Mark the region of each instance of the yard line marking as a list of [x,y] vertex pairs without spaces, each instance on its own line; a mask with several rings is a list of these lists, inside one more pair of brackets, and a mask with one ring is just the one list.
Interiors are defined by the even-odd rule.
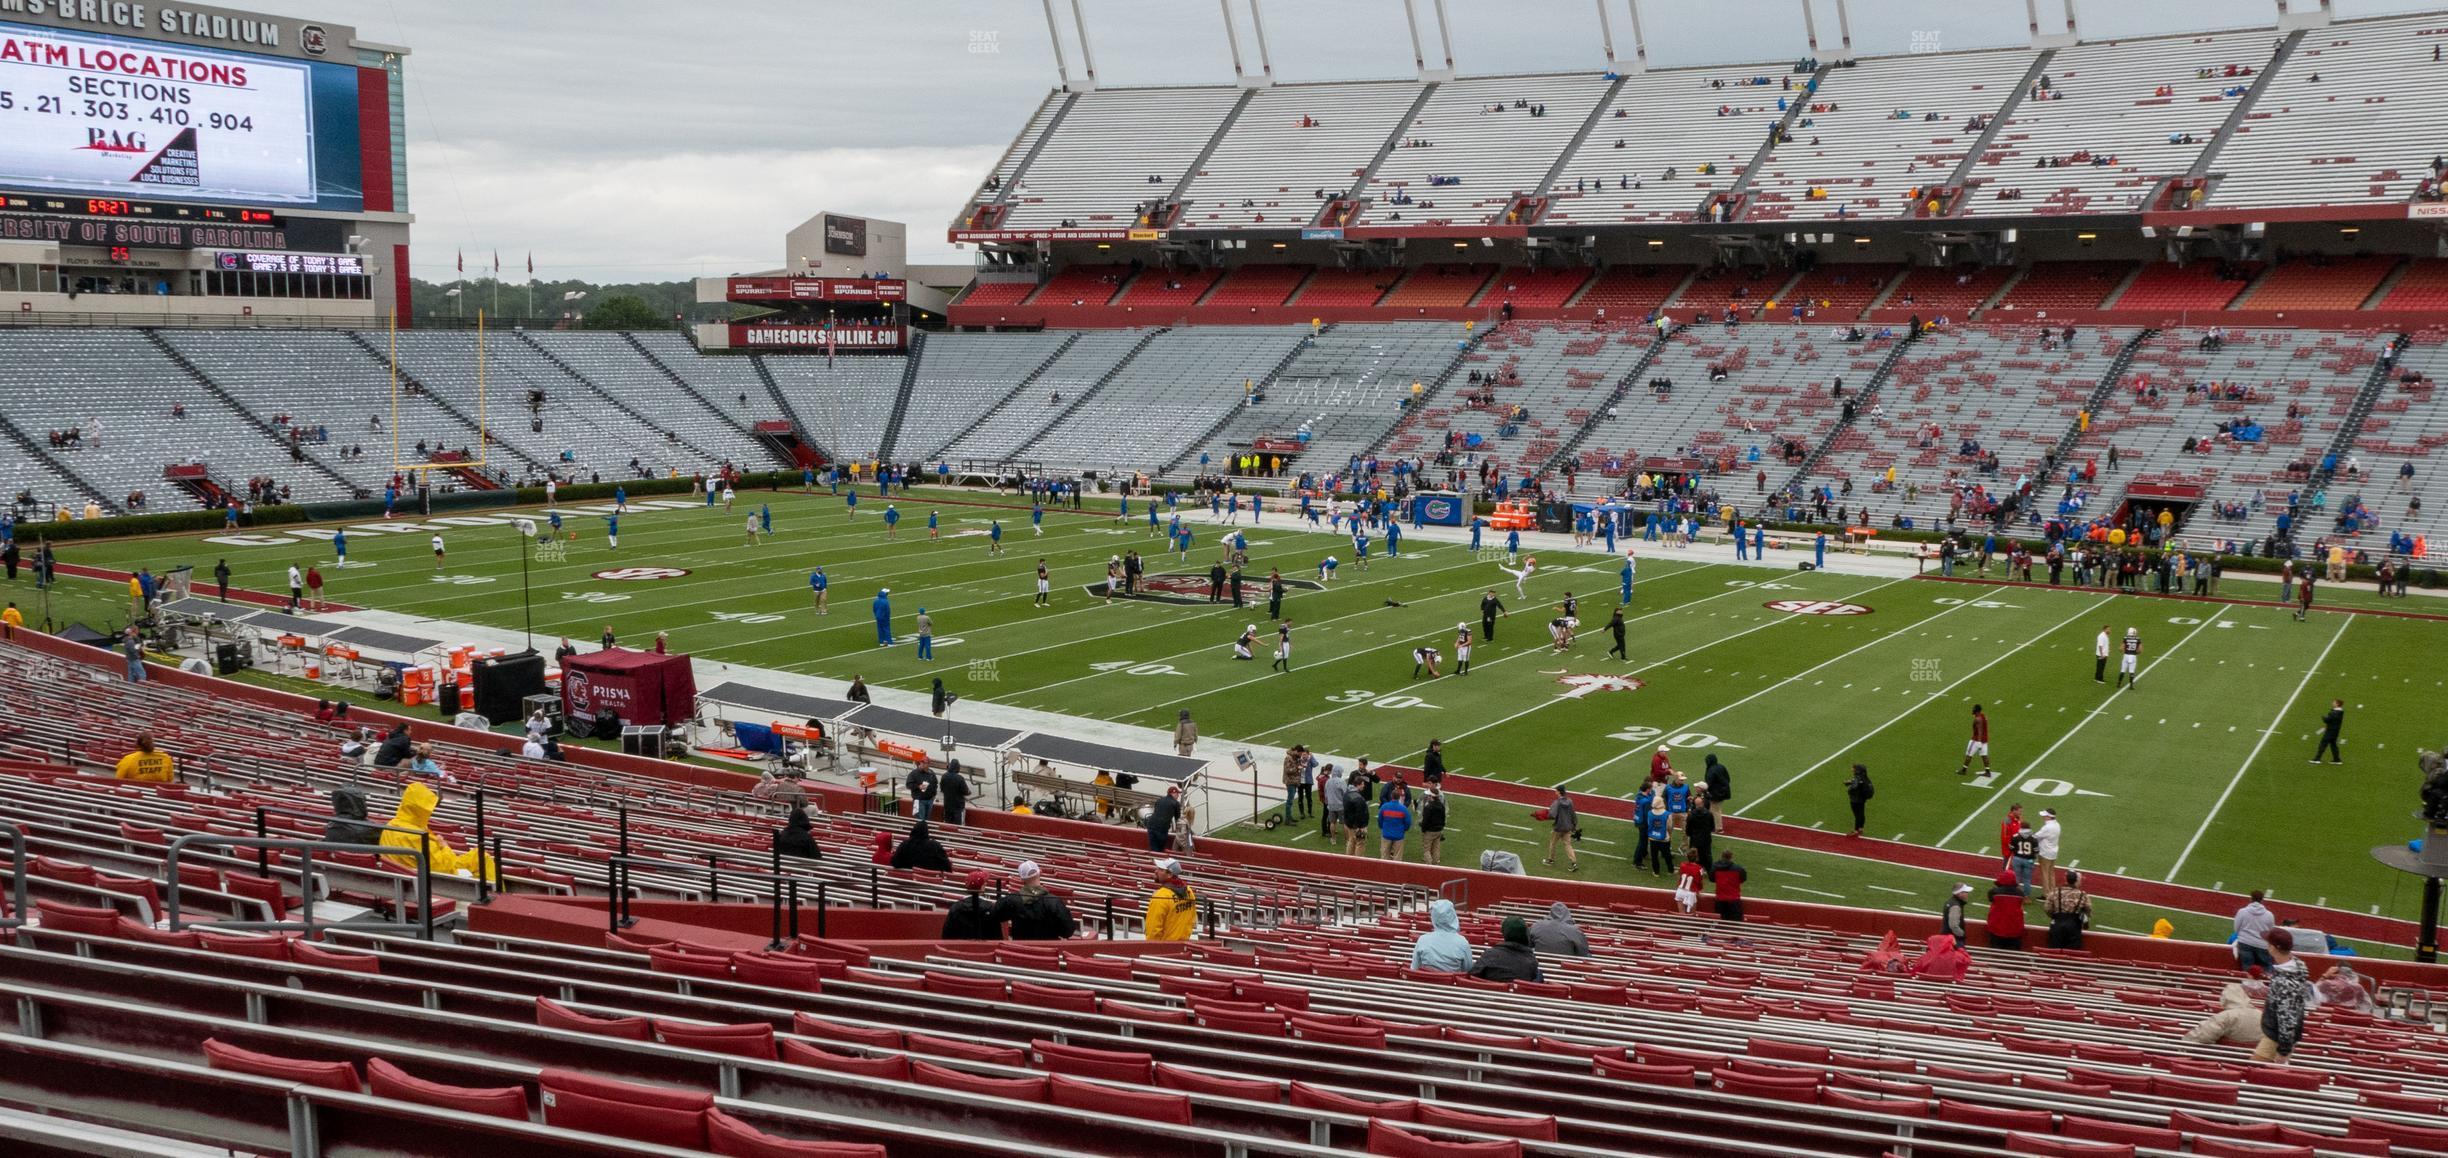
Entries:
[[[1811,674],[1883,643],[1900,638],[1904,633],[1900,631],[1878,637],[1746,696],[1709,712],[1664,735],[1675,735],[1690,732],[1707,721],[1768,694]],[[1567,786],[1644,750],[1637,747],[1628,747],[1624,751],[1589,767],[1563,781]],[[1971,606],[1970,600],[1953,605],[1921,622],[1928,623]],[[1903,579],[1899,578],[1862,592],[1853,598],[1861,598]],[[1766,626],[1773,626],[1776,621],[1770,621]]]
[[1506,828],[1521,831],[1536,831],[1529,826],[1514,824],[1507,822],[1492,822],[1495,827]]
[[1811,878],[1812,874],[1798,871],[1772,867],[1768,867],[1766,871],[1807,879]]
[[2000,653],[1991,660],[1933,693],[1926,699],[1907,708],[1823,759],[1733,811],[1734,816],[1743,816],[1752,808],[1852,751],[1929,703],[1945,698],[1950,692],[1994,666],[2018,654],[2077,620],[2089,615],[2109,602],[2111,598],[2103,599],[2052,625],[2014,649]]
[[1781,884],[1777,887],[1790,891],[1839,900],[1844,900],[1844,895],[1800,886]]
[[1870,883],[1867,887],[1873,890],[1899,895],[1914,896],[1920,895],[1910,890],[1900,889],[1887,886],[1882,886]]
[[[2268,741],[2270,735],[2265,731],[2231,778],[2182,851],[2164,880],[2173,881]],[[2338,617],[2339,627],[2311,665],[2307,666],[2302,678],[2273,718],[2273,728],[2291,712],[2296,701],[2356,617]]]
[[[2110,702],[2137,687],[2140,676],[2149,674],[2222,616],[2230,608],[2223,606],[2208,618],[2194,625],[2184,637],[2141,669],[2132,682],[2119,684],[2109,697]],[[2034,772],[2058,749],[2105,711],[2105,701],[2101,708],[2087,714],[2000,788],[2000,794],[2012,788]],[[1988,806],[1984,804],[1976,807],[1938,842],[1941,846],[1953,840],[1966,827],[1985,813]]]

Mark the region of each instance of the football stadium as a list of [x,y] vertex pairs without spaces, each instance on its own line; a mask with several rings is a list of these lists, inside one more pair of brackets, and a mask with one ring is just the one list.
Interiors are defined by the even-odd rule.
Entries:
[[[678,312],[623,320],[579,289],[508,304],[412,246],[411,137],[425,52],[334,21],[176,5],[0,0],[0,996],[0,1148],[11,1154],[1397,1156],[2448,1155],[2448,977],[2435,960],[2448,845],[2448,609],[2438,556],[2448,464],[2448,8],[2295,0],[2144,36],[2095,34],[2071,0],[2007,6],[2005,40],[1865,36],[1870,5],[1789,4],[1793,58],[1683,60],[1701,6],[1662,0],[1576,4],[1536,70],[1477,73],[1442,1],[1348,17],[1410,59],[1402,76],[1277,77],[1298,13],[1222,4],[1225,81],[1133,86],[1099,78],[1103,9],[1015,5],[1053,64],[1035,103],[968,108],[989,163],[924,221],[811,202],[781,221],[782,261],[696,275]],[[419,198],[457,200],[460,172],[418,160]],[[868,16],[937,39],[953,16]]]

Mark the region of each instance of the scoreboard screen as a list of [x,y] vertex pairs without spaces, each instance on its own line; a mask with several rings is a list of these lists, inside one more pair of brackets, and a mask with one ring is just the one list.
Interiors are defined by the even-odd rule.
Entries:
[[0,187],[93,194],[99,199],[190,200],[351,210],[363,208],[359,174],[355,69],[345,66],[0,22]]

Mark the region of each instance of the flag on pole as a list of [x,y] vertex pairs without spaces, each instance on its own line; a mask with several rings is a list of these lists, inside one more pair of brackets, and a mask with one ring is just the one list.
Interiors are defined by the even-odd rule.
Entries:
[[526,263],[526,272],[531,279],[535,271],[535,265],[531,251],[527,256]]
[[464,274],[464,254],[462,250],[456,253],[456,269],[460,274]]
[[500,272],[500,263],[498,251],[497,249],[493,251],[493,271],[497,277]]

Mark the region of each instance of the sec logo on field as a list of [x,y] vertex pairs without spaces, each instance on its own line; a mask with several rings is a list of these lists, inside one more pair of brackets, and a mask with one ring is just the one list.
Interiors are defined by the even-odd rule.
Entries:
[[1868,614],[1873,610],[1866,606],[1848,603],[1818,600],[1787,599],[1767,602],[1763,606],[1769,609],[1795,614],[1846,616]]
[[621,567],[594,572],[593,577],[600,580],[621,581],[634,581],[682,578],[691,572],[685,569],[658,567]]

